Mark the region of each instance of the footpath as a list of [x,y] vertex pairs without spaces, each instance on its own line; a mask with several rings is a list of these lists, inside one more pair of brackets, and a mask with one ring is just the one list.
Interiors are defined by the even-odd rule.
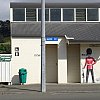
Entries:
[[[92,83],[94,84],[85,84],[75,83],[73,84],[46,84],[46,93],[87,93],[94,92],[92,93],[96,92],[99,92],[100,94],[100,84]],[[42,85],[37,84],[39,85],[33,84],[29,84],[31,85],[0,85],[0,94],[14,94],[19,93],[17,94],[24,93],[40,93],[41,91],[40,92],[41,86]]]

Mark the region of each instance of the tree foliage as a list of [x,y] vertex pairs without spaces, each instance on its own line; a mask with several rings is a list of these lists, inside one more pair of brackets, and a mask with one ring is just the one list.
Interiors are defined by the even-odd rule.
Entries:
[[4,21],[0,21],[0,36],[6,37],[10,36],[10,21],[8,20]]
[[0,20],[0,54],[2,54],[6,53],[4,54],[11,53],[11,38],[10,25],[10,21],[8,20],[4,21]]

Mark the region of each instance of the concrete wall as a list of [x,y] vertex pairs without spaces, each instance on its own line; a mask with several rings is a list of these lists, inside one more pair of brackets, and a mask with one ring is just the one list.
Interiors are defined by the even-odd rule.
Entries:
[[[41,63],[41,40],[37,38],[13,38],[12,41],[12,64],[11,62],[12,66],[12,83],[14,84],[18,84],[19,82],[18,73],[20,68],[26,68],[27,70],[27,84],[36,83],[40,83],[40,79]],[[19,56],[15,56],[15,47],[19,47]]]
[[[40,38],[12,38],[12,63],[11,61],[12,69],[12,84],[19,84],[19,80],[18,75],[19,75],[18,73],[20,68],[26,68],[27,70],[27,83],[25,84],[33,84],[40,83],[41,77],[41,42]],[[46,41],[46,44],[57,44],[58,46],[58,83],[67,83],[67,57],[66,46],[66,42],[65,38],[59,38],[58,41]],[[19,56],[15,56],[15,47],[19,47]]]
[[[13,38],[12,41],[12,57],[11,66],[12,74],[11,72],[12,82],[14,84],[19,84],[19,73],[18,73],[20,68],[26,68],[28,73],[27,74],[27,83],[25,84],[35,84],[40,83],[41,79],[41,42],[40,38]],[[58,46],[58,83],[60,84],[67,83],[67,66],[67,48],[66,39],[64,38],[59,38],[58,41],[46,41],[46,44],[57,44]],[[100,45],[98,44],[94,45],[84,44],[80,44],[80,71],[81,71],[80,75],[81,79],[81,83],[83,83],[82,72],[83,72],[82,67],[84,66],[86,55],[86,49],[88,48],[92,48],[93,52],[92,56],[97,60],[97,62],[94,66],[94,73],[95,81],[96,83],[100,83]],[[15,47],[19,47],[19,56],[15,56]],[[91,83],[91,73],[89,76],[89,83]],[[85,76],[84,80],[86,77],[86,69],[84,70]]]
[[67,54],[66,50],[67,52],[66,48],[67,50],[66,45],[66,39],[65,38],[61,39],[60,40],[58,46],[58,83],[64,84],[62,83],[67,83]]

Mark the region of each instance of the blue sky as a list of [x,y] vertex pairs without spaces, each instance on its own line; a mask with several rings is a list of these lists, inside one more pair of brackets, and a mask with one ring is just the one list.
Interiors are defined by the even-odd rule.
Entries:
[[[11,17],[9,17],[9,12],[10,2],[41,2],[41,0],[0,0],[0,20],[7,20]],[[76,2],[99,2],[100,4],[100,0],[45,0],[47,2],[72,2],[73,4],[73,1]]]

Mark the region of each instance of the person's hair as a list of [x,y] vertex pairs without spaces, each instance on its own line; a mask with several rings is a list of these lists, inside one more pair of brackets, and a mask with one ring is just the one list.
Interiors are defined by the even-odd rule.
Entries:
[[90,48],[89,47],[86,51],[87,56],[88,55],[91,55],[92,53],[92,49]]

